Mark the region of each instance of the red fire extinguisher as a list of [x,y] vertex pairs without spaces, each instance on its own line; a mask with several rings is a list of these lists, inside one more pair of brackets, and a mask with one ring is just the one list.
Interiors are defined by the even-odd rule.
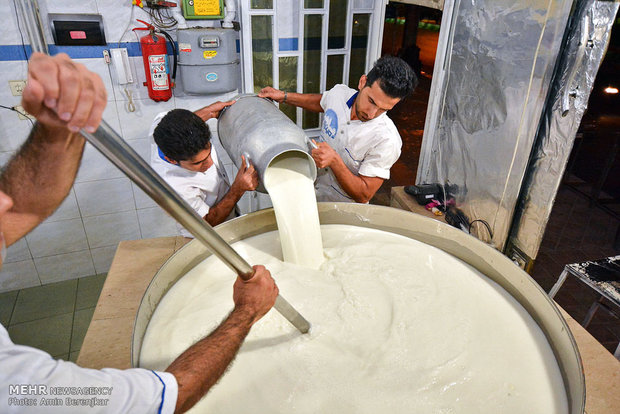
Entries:
[[[145,86],[147,86],[149,97],[155,101],[166,101],[171,98],[175,80],[177,63],[176,48],[173,40],[169,34],[160,30],[156,30],[154,26],[144,21],[137,20],[147,26],[132,29],[135,30],[149,30],[148,34],[140,38],[140,43],[141,47],[146,78]],[[171,78],[169,69],[166,42],[166,38],[169,40],[172,46],[174,62],[173,69],[172,78]]]

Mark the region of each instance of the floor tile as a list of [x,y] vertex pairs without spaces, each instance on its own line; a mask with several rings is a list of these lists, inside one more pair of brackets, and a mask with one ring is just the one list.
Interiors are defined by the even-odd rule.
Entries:
[[79,279],[78,282],[76,304],[76,310],[88,308],[96,306],[99,296],[106,278],[107,274],[99,274],[99,275],[84,277]]
[[8,326],[14,307],[18,293],[18,291],[12,291],[0,294],[0,323],[5,326]]
[[10,323],[11,325],[15,324],[67,313],[72,313],[74,309],[77,285],[77,279],[60,282],[26,289],[22,289],[19,293]]
[[46,351],[55,357],[67,355],[70,350],[70,344],[73,316],[73,312],[37,320],[17,324],[9,327],[8,331],[13,342],[17,344],[31,346]]
[[73,327],[71,339],[71,344],[70,351],[79,351],[80,349],[95,309],[95,307],[75,311],[73,323]]

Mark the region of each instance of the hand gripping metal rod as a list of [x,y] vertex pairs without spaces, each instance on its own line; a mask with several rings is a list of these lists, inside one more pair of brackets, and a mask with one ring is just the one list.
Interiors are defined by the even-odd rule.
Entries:
[[[102,121],[96,132],[92,134],[82,130],[81,134],[99,151],[132,180],[159,205],[182,225],[243,279],[247,280],[253,276],[253,268],[201,217],[106,123]],[[278,295],[274,307],[302,333],[307,333],[310,327],[309,322],[292,307],[282,296]]]

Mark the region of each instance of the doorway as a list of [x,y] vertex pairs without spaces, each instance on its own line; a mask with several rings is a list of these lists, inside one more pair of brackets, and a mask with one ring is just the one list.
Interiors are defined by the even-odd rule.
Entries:
[[385,181],[371,202],[373,204],[389,205],[390,191],[393,186],[402,186],[415,184],[425,121],[437,49],[442,14],[441,10],[415,5],[390,2],[386,7],[381,56],[392,55],[401,57],[414,69],[419,80],[419,84],[414,93],[395,106],[388,114],[397,127],[403,141],[403,145],[400,158],[391,169],[390,178]]

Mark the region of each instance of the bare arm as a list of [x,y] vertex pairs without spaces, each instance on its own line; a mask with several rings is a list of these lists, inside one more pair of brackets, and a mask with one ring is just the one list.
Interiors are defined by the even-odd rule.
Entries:
[[371,177],[353,174],[348,168],[342,159],[334,149],[325,142],[318,143],[313,140],[317,146],[312,152],[312,156],[318,168],[323,168],[330,167],[338,182],[344,191],[358,203],[368,203],[383,183],[384,179],[377,177]]
[[204,121],[206,121],[213,118],[217,118],[222,110],[222,109],[235,103],[235,101],[228,101],[224,102],[219,101],[197,110],[193,112],[200,117]]
[[13,207],[1,218],[7,246],[21,238],[52,213],[69,192],[78,168],[84,145],[84,139],[76,132],[83,128],[94,132],[101,121],[102,112],[107,101],[105,88],[99,76],[89,71],[82,65],[73,63],[66,54],[51,57],[35,52],[30,60],[27,87],[23,90],[22,103],[25,110],[36,117],[38,121],[27,140],[17,154],[7,165],[0,178],[0,190],[13,198]]
[[257,188],[258,180],[258,175],[253,165],[246,166],[245,158],[242,154],[242,161],[241,166],[231,187],[225,196],[215,205],[210,208],[208,213],[204,218],[210,225],[214,226],[223,222],[232,211],[236,204],[246,191],[251,191]]
[[298,93],[281,91],[271,87],[265,87],[258,94],[259,97],[266,97],[278,102],[300,107],[313,112],[324,112],[320,104],[322,94],[302,94]]
[[178,392],[176,408],[175,412],[180,413],[188,410],[205,395],[224,373],[235,356],[253,324],[261,318],[273,305],[278,294],[278,289],[269,272],[262,266],[254,266],[255,274],[249,281],[243,281],[239,277],[235,283],[233,298],[235,302],[235,308],[213,333],[195,344],[183,353],[166,369],[174,375],[178,383]]

